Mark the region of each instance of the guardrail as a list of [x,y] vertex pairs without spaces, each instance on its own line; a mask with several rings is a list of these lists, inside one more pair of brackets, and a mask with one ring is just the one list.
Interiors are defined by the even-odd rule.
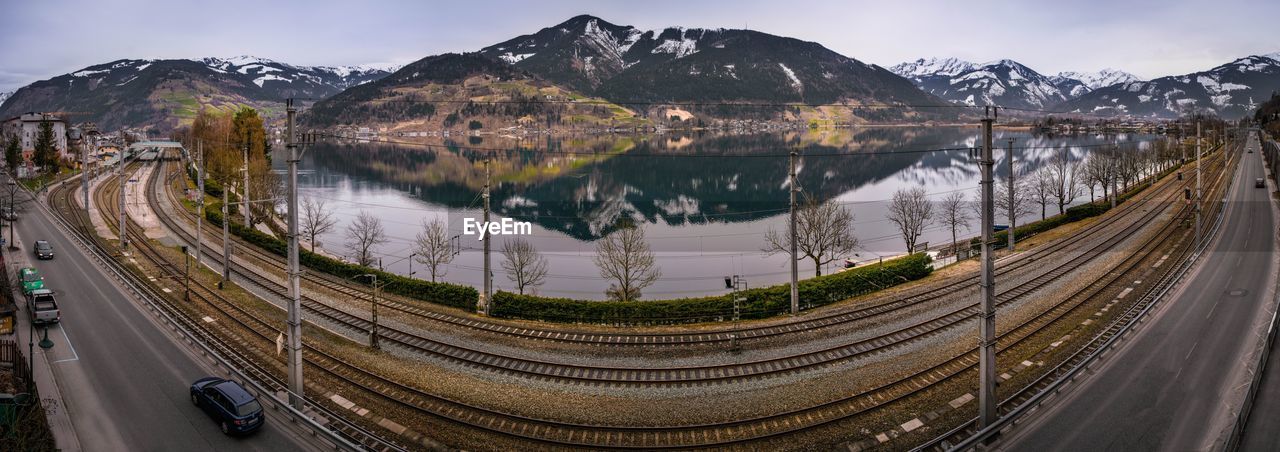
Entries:
[[[211,344],[221,343],[206,331],[191,328],[166,310],[162,305],[163,295],[131,272],[124,269],[113,259],[68,225],[45,204],[36,202],[37,206],[53,219],[53,223],[68,236],[127,290],[146,303],[148,308],[173,330],[181,335],[187,343],[199,349],[200,353],[211,359],[231,376],[246,384],[249,390],[270,406],[285,414],[292,421],[310,430],[312,435],[328,442],[334,450],[351,451],[363,451],[364,447],[353,442],[345,435],[329,428],[304,412],[291,406],[287,400],[289,393],[285,387],[271,388],[270,376],[257,371],[255,366],[235,354],[224,345],[225,350],[217,350]],[[388,442],[333,413],[326,408],[304,397],[300,397],[304,402],[304,409],[323,414],[330,420],[337,421],[378,441],[385,447],[397,450],[404,450],[399,446]],[[284,401],[276,396],[280,391],[285,393]]]
[[[1148,303],[1118,331],[1074,367],[1040,391],[989,426],[953,446],[946,449],[950,451],[959,451],[975,449],[984,444],[1020,420],[1022,416],[1037,408],[1095,363],[1097,359],[1110,350],[1154,309],[1159,304],[1154,301],[1165,297],[1185,275],[1201,256],[1221,227],[1225,213],[1225,200],[1222,200],[1213,225],[1204,239],[1196,248],[1192,255],[1144,294],[1144,298],[1154,297],[1152,302]],[[956,435],[968,427],[970,423],[964,423],[929,442],[911,449],[915,452],[934,447],[947,447],[940,443],[945,439]],[[1041,378],[1053,375],[1062,367],[1085,349],[1081,349],[1045,374]]]
[[[1236,452],[1240,446],[1240,441],[1253,407],[1264,374],[1266,370],[1266,365],[1271,355],[1271,350],[1275,342],[1277,320],[1280,320],[1280,308],[1272,311],[1272,316],[1264,340],[1261,352],[1255,365],[1255,371],[1251,379],[1244,403],[1238,415],[1224,449],[1228,452]],[[1277,149],[1280,148],[1275,142],[1266,140],[1260,136],[1260,146],[1262,155],[1274,166]],[[1271,179],[1276,182],[1277,174],[1271,170]],[[1275,302],[1280,304],[1280,299]]]

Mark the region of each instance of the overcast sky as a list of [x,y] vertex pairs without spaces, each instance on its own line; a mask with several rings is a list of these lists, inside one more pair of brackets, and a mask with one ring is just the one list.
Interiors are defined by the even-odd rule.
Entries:
[[1280,52],[1280,0],[1160,1],[1091,0],[1042,2],[926,1],[813,1],[791,0],[757,1],[551,1],[331,1],[220,0],[193,2],[181,0],[48,0],[7,2],[0,9],[0,91],[8,91],[34,81],[123,58],[187,58],[252,55],[300,65],[402,64],[436,53],[470,51],[554,25],[578,14],[593,14],[615,24],[651,29],[669,26],[746,28],[818,42],[847,56],[884,66],[928,56],[951,56],[977,62],[1011,58],[1045,74],[1117,68],[1148,78],[1205,70],[1242,56]]

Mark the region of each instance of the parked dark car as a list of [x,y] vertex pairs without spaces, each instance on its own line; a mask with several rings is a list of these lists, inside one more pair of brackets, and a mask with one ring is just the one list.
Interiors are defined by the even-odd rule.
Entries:
[[38,259],[44,260],[49,259],[53,259],[54,255],[53,249],[49,242],[44,240],[37,240],[35,243],[35,253]]
[[228,435],[249,433],[258,429],[264,424],[265,419],[262,407],[256,398],[236,382],[216,377],[205,377],[193,383],[190,390],[191,399],[194,404],[201,408],[217,422],[222,432]]
[[17,217],[16,212],[11,208],[5,207],[0,213],[0,217],[7,221],[16,221]]

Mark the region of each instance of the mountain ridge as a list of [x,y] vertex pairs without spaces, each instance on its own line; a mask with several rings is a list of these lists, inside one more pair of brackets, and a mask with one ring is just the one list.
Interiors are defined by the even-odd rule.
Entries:
[[763,101],[819,104],[850,100],[928,104],[941,104],[940,100],[922,93],[887,70],[834,52],[818,43],[743,29],[669,27],[652,30],[614,24],[592,15],[579,15],[559,24],[482,48],[478,53],[512,65],[547,80],[586,93],[617,101],[669,102],[682,101]]
[[1271,93],[1280,91],[1280,59],[1262,55],[1251,55],[1202,71],[1162,77],[1146,81],[1135,81],[1104,87],[1062,104],[1056,109],[1084,113],[1128,114],[1133,116],[1168,119],[1194,113],[1212,113],[1229,120],[1250,115],[1255,107],[1270,98]]
[[239,56],[235,57],[208,57],[197,59],[123,59],[89,66],[79,70],[35,82],[20,88],[0,104],[0,116],[11,116],[30,111],[74,111],[83,113],[74,117],[75,121],[93,121],[106,130],[128,127],[174,128],[189,121],[200,108],[228,109],[240,106],[251,106],[267,110],[278,109],[274,104],[285,98],[322,98],[385,76],[388,72],[376,68],[333,66],[310,67],[293,65],[263,58]]

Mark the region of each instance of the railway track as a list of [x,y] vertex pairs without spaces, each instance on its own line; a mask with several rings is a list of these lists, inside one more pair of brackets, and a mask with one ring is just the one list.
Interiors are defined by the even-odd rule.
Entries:
[[[158,308],[164,311],[161,315],[195,335],[213,350],[239,366],[237,370],[279,394],[287,392],[287,385],[278,374],[279,364],[262,361],[258,355],[246,352],[245,343],[212,333],[190,316],[159,291],[143,282],[138,274],[133,274],[139,287],[148,287],[148,302],[153,309]],[[67,226],[67,231],[88,246],[108,250],[108,243],[97,235],[86,211],[76,207],[69,197],[74,196],[77,188],[63,184],[49,193],[51,211]],[[403,446],[395,441],[373,434],[367,429],[359,427],[308,401],[309,408],[313,413],[323,415],[323,426],[366,450],[381,451],[405,450]],[[162,278],[180,280],[183,272],[177,265],[159,257],[146,238],[134,230],[129,231],[131,240],[144,258],[160,266],[165,274]],[[218,294],[197,283],[192,294],[196,299],[217,307],[212,301]],[[122,263],[117,262],[124,275],[132,274]],[[228,316],[227,318],[244,325],[239,319]],[[101,259],[113,259],[105,253]]]
[[[950,309],[941,315],[878,335],[805,353],[722,365],[701,365],[670,367],[629,367],[571,364],[506,355],[448,343],[392,326],[379,325],[379,335],[382,340],[423,355],[500,374],[571,384],[635,387],[707,385],[738,382],[797,373],[836,365],[905,345],[959,326],[978,314],[978,305],[974,303]],[[998,306],[1005,306],[1023,299],[1036,289],[1086,264],[1129,238],[1159,216],[1160,209],[1151,208],[1133,223],[1119,222],[1112,224],[1105,240],[1098,241],[1085,251],[1020,284],[1004,289],[997,297]],[[353,331],[369,331],[370,321],[303,295],[303,308],[309,313]],[[288,296],[286,289],[276,281],[244,268],[241,275],[283,299]],[[194,243],[193,238],[171,220],[166,220],[183,242]],[[155,202],[156,188],[153,177],[148,182],[146,191],[154,209],[160,208]],[[174,171],[163,174],[167,186],[181,171]],[[219,263],[222,256],[210,256]]]
[[[803,331],[816,331],[882,315],[956,292],[976,287],[976,278],[964,276],[923,287],[903,296],[878,301],[854,308],[832,310],[820,314],[764,325],[686,332],[617,332],[603,333],[595,331],[523,326],[456,314],[454,310],[391,295],[382,297],[379,306],[445,326],[516,339],[546,341],[599,346],[685,346],[699,344],[723,344],[735,337],[740,342],[770,338]],[[1016,272],[1035,271],[1042,257],[1078,246],[1081,242],[1127,217],[1129,213],[1170,190],[1171,182],[1167,182],[1156,190],[1150,190],[1121,205],[1118,210],[1093,224],[1080,233],[1001,261],[997,277],[1005,278]],[[303,277],[305,284],[313,284],[355,300],[368,300],[369,295],[364,288],[322,273],[306,272]],[[286,271],[281,257],[237,240],[237,250],[262,263],[278,276]],[[260,275],[258,270],[233,265],[233,271],[242,277],[266,282],[281,292],[285,288],[277,280]],[[167,196],[185,220],[184,225],[195,227],[194,215],[176,203],[175,193],[170,189]],[[168,228],[182,235],[188,243],[195,243],[187,229],[171,218],[164,218]],[[221,231],[207,225],[206,233],[212,240],[220,240]],[[220,263],[220,250],[208,249],[207,255]]]
[[[1177,255],[1170,261],[1177,264],[1166,266],[1167,271],[1157,273],[1157,282],[1153,284],[1104,327],[1095,333],[1083,346],[1023,387],[1001,400],[999,411],[1002,416],[1018,412],[1029,401],[1042,396],[1041,393],[1072,373],[1072,370],[1092,359],[1103,349],[1109,346],[1160,301],[1160,296],[1175,285],[1182,273],[1194,263],[1190,260],[1196,250],[1191,240],[1186,240],[1191,233],[1187,231],[1175,247]],[[980,430],[977,418],[972,418],[912,451],[944,451],[974,435]],[[1205,199],[1219,199],[1214,193],[1221,193],[1231,182],[1230,172],[1224,170],[1207,188]],[[1208,218],[1218,218],[1223,206],[1218,203],[1209,203]],[[1133,271],[1144,259],[1134,259],[1132,263],[1125,266],[1124,274]],[[1229,162],[1223,168],[1230,168]],[[1112,280],[1122,277],[1118,274]]]
[[[389,401],[413,408],[424,414],[549,447],[596,448],[748,448],[756,442],[813,429],[850,419],[955,377],[974,367],[977,360],[975,351],[958,356],[910,376],[816,406],[749,419],[694,425],[628,426],[589,425],[541,420],[501,413],[434,396],[362,370],[341,366],[340,362],[327,361],[323,354],[308,353],[308,360],[315,360],[310,365],[334,369],[328,376],[349,375],[348,381]],[[1001,335],[1002,340],[1015,341],[1001,349],[1014,346],[1065,313],[1051,310]],[[259,340],[267,340],[277,330],[259,319]],[[253,316],[226,306],[218,308],[231,315]],[[149,242],[142,238],[135,241],[141,247]],[[176,271],[171,265],[168,271]]]

